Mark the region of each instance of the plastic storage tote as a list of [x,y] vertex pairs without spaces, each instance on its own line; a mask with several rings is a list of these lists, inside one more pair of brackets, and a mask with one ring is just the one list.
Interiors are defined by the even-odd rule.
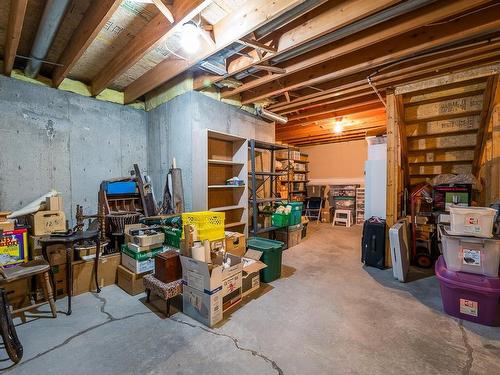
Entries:
[[291,214],[290,216],[288,225],[296,225],[301,223],[302,212],[303,208],[303,203],[301,202],[292,202],[288,203],[292,208]]
[[492,277],[498,277],[499,273],[500,257],[500,239],[492,239],[450,235],[449,228],[439,226],[439,230],[441,235],[441,239],[443,255],[449,270],[453,271],[474,273],[475,274],[480,274]]
[[450,206],[450,225],[451,229],[450,233],[456,235],[465,235],[488,238],[492,237],[493,225],[496,214],[496,210],[488,207],[466,207]]
[[136,193],[137,187],[136,183],[133,181],[119,181],[117,182],[105,182],[104,186],[108,195],[133,194]]
[[248,240],[247,244],[249,249],[257,250],[262,252],[261,261],[268,266],[260,271],[260,278],[262,282],[268,283],[280,278],[281,274],[282,256],[282,252],[284,244],[283,242],[257,237],[253,237]]
[[289,222],[289,217],[292,216],[287,214],[281,213],[273,213],[272,216],[272,225],[279,228],[288,226]]
[[447,268],[443,257],[441,255],[435,265],[436,276],[439,280],[444,311],[448,314],[458,318],[490,326],[496,326],[500,325],[500,278],[490,277],[466,273],[452,271]]

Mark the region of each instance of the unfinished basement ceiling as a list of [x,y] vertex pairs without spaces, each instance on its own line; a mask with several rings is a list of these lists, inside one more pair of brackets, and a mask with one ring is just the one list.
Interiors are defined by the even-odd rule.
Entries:
[[[384,101],[387,90],[401,84],[479,65],[496,64],[500,59],[500,22],[497,16],[500,6],[497,1],[479,0],[460,0],[449,2],[430,0],[334,0],[283,0],[271,2],[260,0],[163,0],[177,19],[172,26],[152,2],[128,0],[73,0],[70,5],[45,60],[63,65],[44,64],[40,75],[53,79],[55,87],[66,77],[87,83],[95,96],[107,88],[123,91],[126,104],[140,98],[160,86],[166,86],[184,72],[191,71],[195,75],[194,86],[195,90],[218,90],[222,98],[240,101],[243,105],[260,106],[288,118],[288,124],[276,126],[277,140],[297,145],[336,142],[360,138],[385,131]],[[14,67],[22,69],[30,52],[46,1],[41,0],[27,0],[26,13],[18,15],[23,21]],[[180,38],[180,24],[190,20],[199,24],[205,36],[198,51],[191,55],[184,51]],[[0,0],[0,52],[5,59],[5,42],[12,0]],[[338,122],[343,124],[343,131],[339,133],[332,131]]]

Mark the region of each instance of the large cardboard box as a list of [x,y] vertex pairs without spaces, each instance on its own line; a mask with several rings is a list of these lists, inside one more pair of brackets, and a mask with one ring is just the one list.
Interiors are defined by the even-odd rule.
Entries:
[[60,297],[67,295],[67,288],[66,267],[65,263],[60,265],[56,265],[51,267],[52,271],[54,275],[55,289],[53,292],[55,296]]
[[143,224],[131,224],[129,225],[125,225],[124,229],[125,237],[125,242],[128,243],[130,242],[142,247],[145,246],[149,246],[162,245],[164,241],[165,237],[164,233],[159,233],[152,235],[140,235],[132,236],[130,233],[131,230],[139,229],[143,228],[147,228],[147,226]]
[[[95,269],[95,259],[91,260],[73,262],[73,295],[77,295],[96,290],[95,279],[94,275]],[[103,256],[99,258],[98,281],[100,288],[117,283],[116,282],[117,276],[117,269],[120,262],[120,254],[111,254],[113,255]]]
[[249,249],[245,254],[242,260],[243,265],[242,276],[242,296],[244,297],[260,288],[260,270],[261,270],[267,267],[267,265],[259,260],[262,256],[262,252],[253,249]]
[[181,255],[182,272],[184,284],[199,291],[205,291],[212,293],[222,290],[222,286],[223,280],[227,279],[236,274],[242,271],[242,265],[241,258],[231,254],[226,254],[231,260],[231,267],[224,269],[222,257],[218,257],[210,264]]
[[143,279],[144,275],[148,274],[149,272],[142,274],[136,274],[119,264],[117,271],[118,282],[118,286],[131,295],[136,295],[145,291]]
[[5,266],[13,265],[22,263],[27,262],[28,258],[28,246],[27,229],[18,229],[11,231],[3,231],[0,235],[0,265]]
[[29,225],[31,226],[30,233],[34,235],[42,235],[60,231],[66,231],[66,219],[65,215],[63,211],[38,211],[37,213],[31,214],[27,216]]
[[[47,247],[47,254],[49,258],[49,263],[52,265],[56,265],[65,264],[66,260],[66,250],[64,245],[60,244],[56,245],[52,245]],[[47,236],[37,236],[29,235],[28,241],[29,247],[29,259],[32,260],[39,259],[43,259],[41,248],[40,239],[41,239]]]
[[222,286],[223,308],[223,312],[224,312],[235,305],[241,301],[242,295],[242,272],[239,272],[224,280],[223,281]]
[[200,322],[207,326],[212,327],[222,320],[223,314],[222,292],[221,289],[213,292],[203,291],[198,290],[187,285],[183,285],[183,313]]
[[240,257],[244,255],[246,248],[246,242],[245,235],[241,233],[233,232],[225,232],[226,236],[225,241],[225,248],[226,252],[227,252]]
[[14,221],[8,220],[6,219],[5,221],[1,220],[0,221],[0,230],[7,231],[11,231],[15,229],[15,226]]
[[28,305],[29,301],[28,295],[29,291],[29,279],[26,278],[9,283],[2,286],[4,289],[8,300],[11,306],[15,309],[21,308]]

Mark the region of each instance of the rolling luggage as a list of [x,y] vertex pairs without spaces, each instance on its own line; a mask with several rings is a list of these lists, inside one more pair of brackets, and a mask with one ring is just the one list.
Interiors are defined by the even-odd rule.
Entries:
[[361,261],[367,266],[376,267],[380,269],[385,269],[385,249],[386,225],[385,220],[377,217],[373,217],[365,221],[363,229],[361,256]]

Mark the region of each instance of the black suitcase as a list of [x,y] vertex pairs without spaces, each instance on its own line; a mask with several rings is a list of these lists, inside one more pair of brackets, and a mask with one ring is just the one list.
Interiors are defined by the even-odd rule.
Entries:
[[376,267],[380,269],[385,269],[385,250],[386,228],[385,220],[372,217],[364,222],[362,239],[361,260],[366,266]]

